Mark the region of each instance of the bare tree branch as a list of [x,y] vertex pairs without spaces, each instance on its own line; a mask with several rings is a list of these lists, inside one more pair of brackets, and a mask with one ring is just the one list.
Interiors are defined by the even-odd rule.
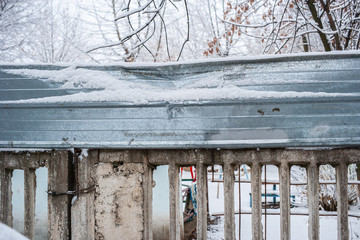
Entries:
[[187,37],[183,43],[179,54],[177,60],[178,62],[182,53],[186,43],[190,40],[190,29],[189,12],[187,2],[186,0],[183,0],[185,5],[186,12],[187,22]]
[[[150,0],[147,2],[142,6],[136,9],[129,11],[129,8],[128,8],[124,10],[128,10],[128,11],[122,14],[116,18],[115,17],[115,21],[117,21],[123,18],[126,18],[134,14],[145,10],[150,4],[154,2],[154,0]],[[130,4],[130,1],[129,2]]]

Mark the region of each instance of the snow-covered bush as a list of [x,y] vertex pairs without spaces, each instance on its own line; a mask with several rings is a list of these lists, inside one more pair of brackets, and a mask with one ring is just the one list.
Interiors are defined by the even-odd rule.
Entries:
[[[336,184],[320,184],[319,195],[319,205],[322,210],[329,211],[337,211],[337,199]],[[321,165],[319,168],[319,182],[336,182],[336,173],[335,168],[329,165]],[[291,174],[291,178],[292,182],[305,182],[307,178],[306,172],[305,168],[297,166],[293,166]],[[355,185],[348,185],[348,205],[354,205],[359,202],[357,188]],[[306,202],[307,198],[307,185],[300,185],[295,187],[301,200],[302,201]],[[357,180],[356,169],[356,164],[349,165],[348,180]]]

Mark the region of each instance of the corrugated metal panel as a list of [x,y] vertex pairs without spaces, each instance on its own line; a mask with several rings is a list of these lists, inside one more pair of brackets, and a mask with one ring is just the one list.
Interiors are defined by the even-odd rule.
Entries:
[[[173,104],[165,103],[151,103],[142,105],[125,103],[106,103],[0,104],[0,147],[53,148],[83,147],[88,148],[238,148],[263,147],[310,147],[360,146],[360,97],[356,96],[340,97],[263,99],[224,101],[189,102]],[[360,93],[360,53],[339,55],[300,56],[269,59],[239,60],[206,63],[145,66],[87,66],[87,68],[111,72],[115,76],[127,76],[139,82],[144,82],[166,87],[181,86],[182,82],[190,82],[201,78],[205,80],[213,74],[222,74],[224,81],[232,81],[243,88],[259,90],[276,91]],[[70,90],[64,90],[35,78],[14,77],[0,72],[0,101],[16,99],[8,92],[12,91],[18,96],[25,91],[32,91],[32,97],[54,96],[58,94],[71,94]],[[37,68],[42,69],[57,68],[53,66],[19,66],[9,65],[0,68]],[[91,91],[91,89],[82,89],[77,91]],[[30,98],[26,94],[22,99]]]
[[36,78],[25,77],[21,75],[9,74],[0,70],[0,101],[6,101],[27,99],[48,97],[55,96],[62,96],[76,93],[81,92],[87,92],[95,90],[93,89],[66,89],[60,88],[60,84],[56,83],[42,81]]

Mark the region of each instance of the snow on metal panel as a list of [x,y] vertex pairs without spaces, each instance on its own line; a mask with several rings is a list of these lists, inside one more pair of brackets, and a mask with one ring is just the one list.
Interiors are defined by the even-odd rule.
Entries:
[[[165,89],[177,87],[201,80],[205,83],[210,76],[215,73],[225,81],[232,82],[240,88],[265,91],[283,91],[329,93],[341,93],[346,95],[314,97],[288,97],[282,98],[266,97],[251,99],[222,99],[199,101],[133,103],[125,102],[61,102],[27,103],[3,102],[7,100],[43,98],[44,95],[26,95],[22,98],[12,98],[0,93],[0,147],[5,148],[13,147],[28,148],[65,148],[74,147],[97,148],[229,148],[274,147],[313,147],[360,146],[360,54],[347,54],[298,56],[268,59],[237,60],[186,64],[143,66],[83,66],[83,68],[109,72],[114,76],[156,86],[161,86]],[[63,69],[52,66],[21,66],[9,65],[0,67],[0,82],[1,90],[16,91],[22,92],[35,89],[44,91],[49,96],[55,96],[73,94],[70,90],[62,89],[60,85],[35,78],[21,76],[14,77],[3,69],[39,68],[45,71],[50,68]],[[99,89],[76,88],[75,92],[91,92]],[[204,84],[203,88],[211,88],[215,86]],[[12,89],[11,79],[15,79]]]

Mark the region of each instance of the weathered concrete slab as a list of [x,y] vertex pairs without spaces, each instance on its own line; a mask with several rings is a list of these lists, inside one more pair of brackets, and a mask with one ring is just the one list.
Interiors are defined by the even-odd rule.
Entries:
[[95,181],[96,185],[95,200],[95,239],[115,240],[124,237],[130,240],[139,240],[144,238],[144,193],[143,189],[144,171],[143,164],[137,163],[122,163],[117,162],[107,163],[102,163],[100,158],[100,163],[95,168]]

